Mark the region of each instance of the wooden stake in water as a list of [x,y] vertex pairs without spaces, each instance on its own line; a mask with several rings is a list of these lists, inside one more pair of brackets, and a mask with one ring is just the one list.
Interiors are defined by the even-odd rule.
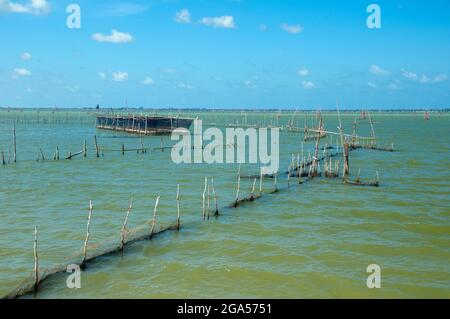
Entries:
[[256,178],[254,178],[253,186],[252,189],[250,197],[251,200],[255,199],[254,198],[255,189],[256,183]]
[[158,196],[155,203],[153,218],[152,222],[152,226],[150,234],[150,239],[152,239],[156,223],[157,207],[159,202],[160,196]]
[[277,171],[274,175],[274,182],[275,192],[277,192],[278,191],[277,186],[277,173],[278,175]]
[[125,243],[125,234],[128,221],[129,216],[131,212],[133,203],[133,197],[131,197],[129,207],[127,211],[126,215],[121,231],[121,247],[122,251]]
[[83,153],[84,151],[84,156],[86,159],[87,155],[87,143],[85,139],[84,142],[84,146],[83,151],[84,149]]
[[181,185],[177,184],[177,193],[176,197],[177,209],[177,222],[176,227],[178,231],[180,228],[180,211],[179,198],[180,190],[180,186]]
[[38,254],[37,247],[38,249],[37,236],[37,228],[35,225],[34,234],[34,290],[37,291],[39,282],[39,271],[38,258]]
[[210,186],[208,183],[208,194],[207,209],[207,217],[209,221],[210,215]]
[[40,153],[43,161],[45,161],[45,158],[42,148],[40,148]]
[[212,176],[211,181],[211,183],[214,200],[215,206],[215,214],[216,216],[219,215],[218,203],[216,194],[214,186],[214,180]]
[[2,152],[2,164],[5,165],[6,164],[5,159],[4,152],[2,149],[1,154]]
[[16,131],[15,124],[13,124],[13,153],[14,157],[13,157],[15,164],[17,161],[17,153],[16,136]]
[[83,253],[83,260],[80,266],[80,268],[85,269],[86,267],[87,248],[88,242],[90,235],[90,226],[92,215],[93,208],[92,201],[90,201],[89,204],[89,211],[86,232],[86,237],[84,242]]
[[97,141],[97,138],[95,134],[94,137],[94,142],[96,150],[96,154],[97,158],[101,157],[99,155],[99,149]]
[[240,175],[241,168],[241,164],[239,164],[238,172],[238,176],[237,189],[235,203],[237,205],[239,199],[240,183],[241,176]]
[[288,168],[288,173],[287,180],[288,188],[290,188],[290,183],[291,169],[291,164]]
[[259,191],[259,195],[261,198],[262,194],[262,189],[263,177],[264,175],[261,169],[260,176]]
[[202,208],[203,220],[207,219],[206,218],[205,204],[206,198],[207,187],[208,181],[206,175],[205,178],[205,182],[204,191],[202,197],[203,201],[202,202]]

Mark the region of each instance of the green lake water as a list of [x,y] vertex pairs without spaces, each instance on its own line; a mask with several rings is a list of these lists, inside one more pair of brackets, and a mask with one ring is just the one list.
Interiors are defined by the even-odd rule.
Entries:
[[[33,111],[1,111],[0,115],[0,146],[8,160],[12,142],[12,120],[16,120],[17,142],[17,162],[0,167],[0,295],[5,295],[18,286],[32,272],[34,264],[33,252],[34,226],[38,225],[40,266],[44,268],[61,263],[82,248],[90,199],[94,205],[90,244],[117,242],[130,197],[134,197],[134,206],[129,219],[129,227],[139,226],[151,219],[156,196],[161,195],[158,217],[160,225],[166,225],[176,220],[176,185],[180,184],[181,230],[160,234],[151,241],[143,241],[127,246],[124,254],[101,257],[88,265],[81,278],[81,289],[67,289],[65,273],[50,277],[42,283],[40,291],[28,298],[239,298],[412,298],[427,297],[450,298],[450,115],[433,113],[427,122],[422,114],[373,113],[377,138],[382,145],[394,143],[395,153],[357,149],[350,153],[350,174],[373,180],[379,171],[380,188],[343,185],[340,179],[317,178],[300,186],[293,181],[288,190],[286,176],[280,176],[278,180],[279,193],[271,194],[273,180],[264,180],[262,199],[234,209],[224,210],[219,218],[202,221],[202,196],[205,176],[213,177],[220,208],[229,205],[235,198],[238,164],[173,164],[170,151],[149,150],[146,154],[111,152],[120,149],[123,142],[127,148],[138,148],[141,144],[139,137],[116,132],[95,130],[95,116],[84,111]],[[203,119],[205,125],[218,125],[245,120],[250,123],[275,121],[275,113],[239,112],[197,112],[183,115]],[[303,134],[281,131],[280,136],[280,170],[287,170],[292,154],[300,152]],[[58,161],[37,161],[39,148],[49,160],[59,145],[61,156],[82,150],[84,139],[88,141],[88,156]],[[381,266],[381,289],[368,289],[366,268],[370,263]],[[324,113],[326,129],[337,132],[338,120],[335,113]],[[345,133],[351,133],[355,113],[346,113],[342,115]],[[160,136],[142,137],[145,147],[160,147]],[[370,127],[366,120],[359,120],[358,135],[370,136]],[[254,180],[241,179],[241,195],[249,195]],[[259,165],[242,164],[242,174],[258,174]],[[98,137],[101,153],[97,160],[93,147],[93,135]],[[281,113],[280,126],[292,119],[292,112]],[[304,114],[300,111],[295,118],[296,125],[303,126]],[[305,153],[314,149],[314,141],[304,143]],[[170,139],[166,135],[163,145],[170,146]]]

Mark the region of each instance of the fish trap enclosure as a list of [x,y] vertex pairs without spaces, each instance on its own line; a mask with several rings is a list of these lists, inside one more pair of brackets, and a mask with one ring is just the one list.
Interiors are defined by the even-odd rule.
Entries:
[[173,117],[153,116],[140,116],[130,115],[124,116],[102,115],[96,117],[96,127],[100,129],[117,131],[121,131],[129,133],[147,135],[165,135],[170,134],[174,129],[181,128],[189,129],[194,119],[188,118]]

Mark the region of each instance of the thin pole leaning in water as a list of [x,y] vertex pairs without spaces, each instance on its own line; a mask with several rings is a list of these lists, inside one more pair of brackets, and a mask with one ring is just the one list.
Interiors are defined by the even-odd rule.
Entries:
[[210,215],[210,186],[208,182],[208,190],[207,205],[207,218],[209,221]]
[[13,125],[13,145],[14,163],[18,162],[17,161],[17,152],[16,137],[16,133],[15,122]]
[[36,291],[38,290],[39,278],[39,274],[38,267],[39,269],[38,260],[38,256],[37,247],[38,249],[37,242],[37,228],[35,225],[34,234],[34,291]]
[[98,159],[99,157],[99,149],[97,141],[97,138],[95,134],[94,136],[94,142],[96,150],[96,155]]
[[205,207],[205,203],[207,187],[208,181],[206,175],[205,178],[205,184],[204,191],[202,197],[203,201],[202,202],[202,208],[203,220],[205,220],[206,216]]
[[122,251],[125,243],[125,234],[128,221],[129,216],[131,212],[133,203],[133,197],[131,197],[129,207],[127,211],[127,212],[121,231],[121,249]]
[[241,168],[241,164],[239,164],[238,172],[238,176],[237,189],[235,203],[236,207],[238,204],[239,198],[240,184],[241,174],[240,176]]
[[150,239],[152,239],[156,223],[156,219],[158,203],[159,203],[160,196],[158,196],[155,203],[153,218],[152,222],[152,226],[150,234]]
[[87,224],[86,233],[86,237],[84,242],[83,251],[83,260],[80,266],[81,269],[85,269],[86,267],[87,248],[88,243],[90,235],[90,226],[93,208],[92,202],[90,199],[89,204],[89,211]]
[[254,195],[255,191],[256,183],[257,178],[254,178],[253,186],[252,189],[250,197],[250,200],[253,201],[254,199]]
[[214,179],[212,176],[211,181],[212,190],[215,204],[215,214],[213,215],[218,216],[219,214],[218,203],[216,194],[214,186]]
[[261,169],[260,176],[259,191],[259,195],[261,198],[262,194],[262,187],[263,177],[264,175]]

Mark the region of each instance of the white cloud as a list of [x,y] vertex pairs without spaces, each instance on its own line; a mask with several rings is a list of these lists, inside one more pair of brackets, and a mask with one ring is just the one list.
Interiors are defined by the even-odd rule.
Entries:
[[114,81],[119,82],[127,81],[128,79],[128,73],[126,72],[117,71],[119,72],[114,72],[112,73],[113,79]]
[[68,91],[73,92],[77,92],[79,88],[76,86],[64,86],[63,88]]
[[300,70],[299,68],[298,74],[303,77],[308,76],[310,74],[309,70],[305,68],[301,68]]
[[220,17],[208,17],[202,18],[199,22],[202,24],[216,28],[235,28],[235,24],[233,16],[222,16]]
[[447,79],[447,75],[445,74],[439,74],[435,76],[433,80],[434,83],[437,83],[445,81]]
[[15,78],[22,77],[31,75],[31,72],[24,68],[16,68],[13,70],[12,77]]
[[31,14],[36,15],[46,14],[46,13],[50,12],[50,6],[47,0],[30,0],[18,2],[5,0],[0,0],[0,12],[19,13]]
[[177,71],[177,69],[173,68],[165,68],[161,69],[162,74],[163,73],[170,74],[175,74]]
[[388,85],[387,88],[392,90],[396,90],[399,89],[398,85],[394,83],[392,83]]
[[101,80],[105,80],[107,77],[107,75],[103,72],[98,72],[98,76],[99,76]]
[[376,65],[371,65],[369,69],[370,73],[377,75],[381,75],[386,76],[390,75],[390,72],[387,70],[381,68],[380,66]]
[[402,75],[404,77],[414,81],[418,81],[421,83],[431,83],[429,82],[435,83],[439,83],[446,80],[448,75],[444,74],[438,74],[431,79],[427,76],[428,75],[423,74],[419,77],[416,73],[410,72],[404,69],[401,69]]
[[250,89],[254,89],[257,88],[257,85],[252,82],[251,80],[248,80],[244,82],[244,83],[246,87],[246,88]]
[[425,75],[423,73],[419,80],[419,82],[423,83],[427,83],[430,82],[430,79]]
[[377,88],[377,85],[375,83],[369,82],[368,81],[367,85],[372,88]]
[[304,89],[312,89],[316,88],[315,84],[313,82],[309,81],[303,81],[302,84]]
[[32,55],[28,52],[23,52],[25,53],[22,53],[20,57],[21,57],[22,60],[28,60],[32,59]]
[[184,83],[185,82],[180,82],[178,85],[179,88],[184,89],[193,89],[194,87],[192,85]]
[[284,31],[288,32],[286,33],[294,34],[301,33],[303,31],[303,27],[300,25],[299,24],[295,25],[289,25],[285,23],[280,26]]
[[415,80],[414,81],[418,79],[418,75],[415,73],[408,71],[404,69],[401,69],[402,75],[404,77],[411,80]]
[[179,23],[184,23],[184,24],[192,22],[191,21],[191,17],[190,13],[187,9],[183,9],[176,13],[174,20]]
[[111,32],[111,35],[105,35],[100,33],[96,33],[92,35],[92,39],[98,42],[119,43],[128,43],[133,41],[134,40],[132,35],[128,33],[119,32],[119,31],[113,29]]
[[148,77],[145,77],[145,79],[141,81],[141,84],[146,85],[152,85],[154,84],[154,80],[150,77],[146,76]]

